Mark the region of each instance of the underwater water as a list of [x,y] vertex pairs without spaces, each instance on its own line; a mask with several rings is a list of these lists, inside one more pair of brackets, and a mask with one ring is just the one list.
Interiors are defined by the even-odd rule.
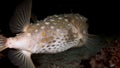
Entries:
[[[33,61],[37,68],[91,68],[90,61],[90,57],[94,56],[98,53],[100,52],[101,48],[106,47],[106,45],[108,45],[109,40],[111,40],[110,36],[111,38],[112,36],[112,40],[114,40],[114,36],[119,36],[120,32],[119,30],[120,28],[118,24],[117,17],[114,15],[118,15],[117,14],[117,9],[113,8],[117,5],[111,6],[111,3],[109,3],[108,2],[107,7],[105,2],[101,2],[101,4],[100,4],[96,2],[95,3],[86,1],[81,1],[81,2],[73,0],[69,1],[70,2],[63,0],[49,1],[45,0],[41,1],[37,0],[33,0],[33,7],[32,11],[33,15],[33,19],[32,21],[36,20],[36,18],[34,18],[34,14],[39,20],[43,19],[48,16],[56,14],[73,13],[78,13],[84,16],[89,19],[88,20],[87,23],[89,24],[89,28],[88,30],[90,34],[93,34],[99,36],[93,39],[93,40],[95,43],[84,46],[79,48],[72,48],[66,51],[60,53],[54,54],[33,54],[32,57]],[[1,20],[0,25],[0,34],[2,34],[7,37],[15,36],[15,34],[12,34],[9,27],[9,22],[16,5],[19,4],[20,0],[15,0],[11,1],[8,1],[6,6],[2,5],[1,8],[2,13],[0,13],[2,18],[0,20]],[[0,68],[17,68],[17,67],[13,65],[10,61],[7,56],[7,51],[9,51],[9,49],[7,49],[0,53]],[[111,9],[112,9],[116,12],[112,12]],[[7,3],[4,1],[0,3]],[[105,39],[107,36],[107,40]],[[110,12],[111,14],[107,13]],[[93,5],[93,6],[91,5],[92,3]],[[89,45],[89,47],[85,47],[88,46]],[[45,3],[48,2],[47,4]]]

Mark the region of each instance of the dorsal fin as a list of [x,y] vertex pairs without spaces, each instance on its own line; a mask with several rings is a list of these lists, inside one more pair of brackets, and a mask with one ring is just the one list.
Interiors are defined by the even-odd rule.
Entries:
[[13,16],[11,19],[10,24],[10,28],[13,33],[17,33],[22,32],[22,31],[25,26],[26,25],[30,23],[31,10],[32,6],[32,0],[24,0],[21,4],[17,6]]

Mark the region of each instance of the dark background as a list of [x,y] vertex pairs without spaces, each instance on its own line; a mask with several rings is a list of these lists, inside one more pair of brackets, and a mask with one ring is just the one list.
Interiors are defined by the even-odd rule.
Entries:
[[[39,19],[43,19],[48,16],[51,15],[57,14],[72,13],[78,13],[88,18],[87,24],[88,22],[89,26],[89,33],[97,35],[107,35],[105,36],[119,35],[120,33],[119,16],[120,16],[119,13],[119,2],[114,0],[115,1],[108,1],[110,0],[106,1],[102,0],[97,1],[87,0],[89,1],[81,0],[33,0],[32,14],[36,15],[38,18]],[[11,33],[9,27],[9,23],[10,19],[13,14],[13,12],[15,9],[15,7],[23,0],[4,0],[0,2],[0,34],[2,34],[6,36],[11,36]],[[13,64],[7,63],[6,62],[10,61],[7,59],[2,59],[0,63],[0,64],[4,67],[2,68],[9,67]]]
[[[115,1],[116,0],[112,1],[108,1],[100,0],[94,1],[90,0],[92,1],[87,0],[89,1],[81,0],[33,0],[33,3],[32,14],[36,15],[38,18],[39,19],[43,19],[49,15],[59,14],[68,13],[78,13],[88,18],[87,24],[88,22],[89,26],[89,33],[95,34],[99,34],[110,35],[120,34],[119,15],[119,2]],[[15,8],[22,0],[4,0],[0,2],[0,7],[1,11],[0,16],[1,16],[0,21],[0,32],[3,34],[8,34],[9,36],[9,30],[10,32],[8,24],[12,15],[13,15],[13,10],[14,12]]]

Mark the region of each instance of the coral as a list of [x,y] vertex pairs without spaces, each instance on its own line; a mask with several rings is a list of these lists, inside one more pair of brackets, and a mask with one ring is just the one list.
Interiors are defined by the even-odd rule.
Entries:
[[119,39],[114,42],[114,45],[111,46],[106,48],[101,49],[100,54],[95,55],[97,56],[92,57],[90,63],[91,63],[91,67],[94,68],[120,68],[120,40]]

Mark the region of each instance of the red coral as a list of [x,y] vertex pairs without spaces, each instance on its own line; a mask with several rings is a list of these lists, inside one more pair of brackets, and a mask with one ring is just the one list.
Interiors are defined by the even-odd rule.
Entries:
[[90,63],[91,63],[92,68],[120,68],[120,40],[116,40],[113,46],[106,48],[101,49],[100,54],[99,54],[92,58]]

